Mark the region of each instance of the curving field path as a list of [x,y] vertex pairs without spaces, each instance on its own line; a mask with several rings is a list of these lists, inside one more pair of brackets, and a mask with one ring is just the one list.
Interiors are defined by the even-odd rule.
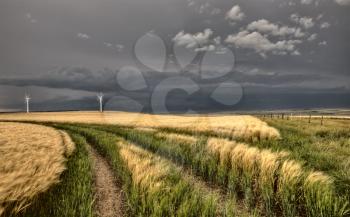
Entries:
[[117,182],[113,175],[112,171],[106,160],[93,149],[94,148],[89,147],[90,156],[93,162],[93,166],[95,190],[95,212],[96,216],[101,217],[120,217],[124,216],[123,211],[123,200],[122,189],[116,184]]

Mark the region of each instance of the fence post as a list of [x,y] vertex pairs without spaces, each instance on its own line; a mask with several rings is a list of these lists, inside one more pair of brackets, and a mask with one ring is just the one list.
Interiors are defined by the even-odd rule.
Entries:
[[323,125],[323,121],[324,117],[322,114],[321,121],[321,125]]
[[309,119],[308,123],[311,123],[311,114],[309,115]]

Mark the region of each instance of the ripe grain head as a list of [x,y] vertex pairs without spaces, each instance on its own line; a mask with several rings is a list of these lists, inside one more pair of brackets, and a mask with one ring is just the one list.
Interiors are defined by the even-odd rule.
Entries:
[[284,162],[283,163],[280,171],[279,182],[281,185],[285,185],[280,187],[281,188],[289,186],[291,187],[297,184],[300,180],[303,174],[303,171],[301,166],[300,163],[297,162],[292,160],[287,160]]
[[260,150],[254,147],[249,147],[244,153],[242,157],[242,164],[243,170],[247,172],[252,174],[256,173],[257,167],[259,163],[260,159]]
[[75,145],[74,143],[68,134],[64,131],[60,131],[62,137],[62,141],[65,148],[65,152],[66,156],[71,156],[75,149]]
[[9,205],[13,206],[13,211],[19,211],[28,204],[33,197],[40,193],[45,191],[51,186],[59,181],[59,177],[65,168],[65,161],[64,154],[65,150],[60,132],[48,127],[30,124],[12,123],[0,123],[0,176],[0,210],[4,210]]
[[233,168],[234,166],[238,167],[242,167],[242,160],[245,154],[249,148],[250,147],[244,144],[239,144],[232,150],[231,155],[231,160]]
[[167,139],[169,141],[174,141],[189,144],[196,144],[198,142],[198,138],[193,136],[183,135],[184,134],[170,133],[157,133],[157,136],[163,138]]
[[259,183],[264,186],[267,185],[273,186],[275,175],[278,169],[280,164],[279,159],[280,158],[278,154],[279,153],[274,153],[269,150],[262,150],[260,158],[260,168]]
[[134,129],[139,131],[148,132],[156,132],[157,130],[153,128],[147,127],[135,127]]
[[140,148],[133,145],[126,145],[121,142],[118,144],[121,146],[120,153],[123,159],[126,163],[130,171],[131,171],[134,182],[144,187],[151,189],[157,189],[161,187],[163,182],[163,177],[170,173],[170,169],[169,165],[163,160],[159,157],[154,157],[144,150]]
[[207,150],[212,153],[214,154],[218,154],[221,165],[225,164],[225,162],[230,161],[231,154],[232,150],[236,147],[237,143],[236,142],[225,139],[211,138],[209,138],[207,142]]
[[321,186],[322,184],[322,188],[327,188],[333,184],[333,181],[331,177],[321,172],[317,171],[313,172],[311,172],[307,177],[304,184],[307,186],[311,186],[317,184],[315,185]]

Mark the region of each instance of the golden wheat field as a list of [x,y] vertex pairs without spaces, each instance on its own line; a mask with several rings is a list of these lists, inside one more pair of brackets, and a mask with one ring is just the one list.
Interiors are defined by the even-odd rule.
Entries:
[[147,128],[176,128],[198,132],[208,132],[213,131],[222,135],[245,139],[276,139],[280,137],[278,130],[267,125],[266,123],[255,117],[247,115],[193,115],[189,116],[179,115],[159,115],[124,112],[106,112],[102,113],[96,112],[54,112],[50,113],[10,114],[0,114],[0,120],[34,121],[66,122],[77,123],[116,124],[126,126],[130,126]]
[[7,206],[11,206],[14,212],[18,212],[30,204],[30,200],[37,195],[47,190],[54,184],[59,182],[60,175],[65,169],[66,156],[70,155],[74,150],[74,144],[66,133],[58,131],[52,128],[38,125],[6,122],[0,122],[0,212],[0,216]]

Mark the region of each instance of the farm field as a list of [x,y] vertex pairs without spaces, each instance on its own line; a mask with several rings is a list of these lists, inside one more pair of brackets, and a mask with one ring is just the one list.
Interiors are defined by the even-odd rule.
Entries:
[[[322,126],[316,118],[309,123],[308,119],[283,119],[259,118],[251,116],[225,115],[185,116],[126,113],[63,112],[58,113],[0,114],[0,153],[6,157],[0,159],[0,211],[5,216],[284,216],[288,217],[301,216],[350,216],[350,120],[325,119]],[[43,171],[45,179],[29,180],[22,181],[37,186],[37,182],[41,183],[53,179],[46,188],[40,189],[33,188],[29,197],[22,183],[11,185],[4,181],[13,173],[34,175]],[[40,164],[39,160],[55,161],[54,157],[41,155],[45,147],[57,150],[49,153],[59,157],[59,172],[50,177],[54,167],[47,163]],[[35,158],[38,164],[48,168],[27,173],[17,165],[28,164],[27,158]],[[14,191],[18,196],[11,198]],[[4,164],[5,160],[13,165]],[[9,192],[7,197],[3,192]]]

